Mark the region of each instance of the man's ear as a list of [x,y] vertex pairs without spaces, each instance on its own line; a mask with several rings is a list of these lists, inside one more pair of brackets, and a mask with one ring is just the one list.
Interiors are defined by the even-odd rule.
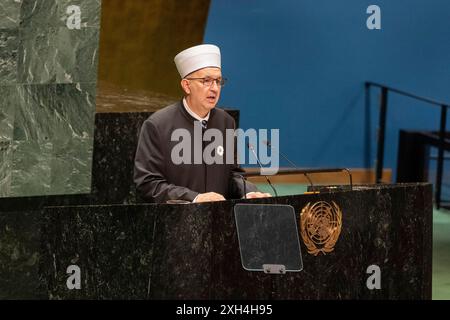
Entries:
[[189,84],[189,81],[185,79],[182,79],[180,83],[182,88],[186,95],[189,95],[191,92]]

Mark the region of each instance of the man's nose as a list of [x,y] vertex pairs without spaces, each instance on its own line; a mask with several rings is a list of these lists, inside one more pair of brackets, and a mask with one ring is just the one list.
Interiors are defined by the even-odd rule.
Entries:
[[213,81],[210,87],[210,89],[216,91],[220,89],[220,87],[217,82],[218,81]]

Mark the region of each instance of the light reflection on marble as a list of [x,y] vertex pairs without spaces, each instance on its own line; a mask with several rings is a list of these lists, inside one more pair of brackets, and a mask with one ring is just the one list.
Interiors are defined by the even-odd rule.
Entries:
[[180,99],[166,95],[145,90],[131,89],[101,81],[98,83],[97,106],[96,112],[100,113],[109,112],[153,112],[178,101]]

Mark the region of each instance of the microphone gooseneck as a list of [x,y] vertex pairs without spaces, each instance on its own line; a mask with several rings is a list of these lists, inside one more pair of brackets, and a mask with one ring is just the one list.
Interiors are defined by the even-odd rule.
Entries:
[[[290,164],[295,168],[295,169],[300,170],[295,163],[290,160],[286,155],[279,150],[278,149],[279,154]],[[310,178],[307,173],[303,173],[304,175],[307,179],[311,186],[311,188],[314,188],[314,186],[311,179]],[[262,141],[270,148],[272,148],[270,141],[266,140]]]
[[[253,146],[249,143],[247,143],[247,147],[251,150],[256,159],[259,166],[261,170],[261,175],[262,173],[263,167],[255,151]],[[272,189],[273,190],[276,197],[278,197],[277,191],[276,190],[273,186],[269,179],[266,175],[264,175],[269,185]]]

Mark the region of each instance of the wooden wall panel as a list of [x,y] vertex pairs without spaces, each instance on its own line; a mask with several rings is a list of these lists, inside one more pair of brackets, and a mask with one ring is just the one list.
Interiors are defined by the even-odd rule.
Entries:
[[103,0],[102,5],[99,62],[99,94],[101,95],[104,86],[123,88],[134,90],[145,90],[150,96],[154,94],[164,95],[178,99],[182,94],[179,84],[180,79],[173,61],[174,56],[180,51],[190,46],[202,43],[209,9],[210,0],[191,0],[187,1],[173,0],[135,0],[131,1],[115,0]]

